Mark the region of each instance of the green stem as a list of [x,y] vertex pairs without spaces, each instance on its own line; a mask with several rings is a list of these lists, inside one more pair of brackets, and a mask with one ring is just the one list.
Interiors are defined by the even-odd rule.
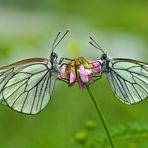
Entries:
[[114,146],[111,136],[109,132],[109,130],[105,121],[105,119],[101,110],[100,106],[98,105],[97,104],[96,100],[90,88],[89,89],[89,85],[86,85],[87,90],[90,96],[97,111],[97,112],[99,115],[104,128],[107,135],[109,141],[112,148],[114,148]]

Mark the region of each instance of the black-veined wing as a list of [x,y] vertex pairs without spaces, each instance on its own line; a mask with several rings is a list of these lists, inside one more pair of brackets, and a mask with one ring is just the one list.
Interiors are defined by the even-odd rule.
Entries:
[[148,98],[148,64],[139,61],[127,59],[112,59],[109,63],[109,72],[107,73],[107,77],[109,81],[113,91],[118,98],[123,102],[127,104],[133,104]]
[[12,76],[13,75],[12,71],[13,73],[13,69],[5,67],[5,68],[0,69],[0,103],[4,102],[3,101],[2,90],[1,92],[2,89]]
[[[21,61],[6,67],[0,69],[5,71],[5,69],[12,72],[11,73],[11,78],[6,82],[1,91],[2,92],[3,104],[5,104],[5,103],[11,108],[16,111],[28,114],[35,114],[41,111],[48,103],[51,97],[52,93],[55,83],[58,72],[57,70],[53,69],[52,70],[51,62],[47,59],[37,58],[33,58],[35,59],[30,59]],[[0,78],[5,77],[3,78],[8,79],[7,77],[9,76],[5,75],[1,75]]]

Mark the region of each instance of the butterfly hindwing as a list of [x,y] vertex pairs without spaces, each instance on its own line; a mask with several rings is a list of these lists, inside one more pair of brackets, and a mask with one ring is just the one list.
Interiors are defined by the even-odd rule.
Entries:
[[109,72],[107,73],[107,77],[109,81],[113,91],[118,98],[123,102],[127,104],[133,104],[141,101],[147,98],[148,98],[148,64],[139,61],[127,59],[112,59],[109,64]]

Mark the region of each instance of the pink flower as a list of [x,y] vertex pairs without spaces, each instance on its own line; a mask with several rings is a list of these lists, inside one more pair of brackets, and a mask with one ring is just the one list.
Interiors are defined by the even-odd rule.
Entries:
[[72,86],[76,83],[74,82],[78,82],[79,87],[82,91],[84,88],[85,84],[90,84],[94,82],[93,77],[93,76],[98,74],[100,73],[102,68],[101,67],[102,61],[100,60],[93,61],[89,61],[82,57],[80,57],[76,59],[67,63],[60,68],[59,74],[57,78],[63,80],[67,81],[68,85],[68,86]]
[[80,67],[78,71],[79,71],[80,75],[80,77],[83,83],[88,83],[89,81],[89,75],[91,75],[91,70],[85,69],[83,65],[80,65]]
[[95,60],[97,61],[92,61],[90,62],[93,72],[97,74],[101,72],[102,68],[101,66],[102,62],[101,60]]
[[[61,80],[68,81],[68,86],[73,86],[73,84],[74,84],[76,80],[76,76],[74,66],[73,68],[71,63],[69,63],[69,65],[62,65],[62,67],[60,69],[59,73],[57,77],[57,79]],[[69,67],[70,66],[70,69]]]
[[65,71],[66,73],[66,65],[63,65],[60,69],[60,71],[57,77],[58,79],[62,79],[66,78]]
[[83,90],[84,88],[84,84],[87,83],[93,83],[93,78],[91,74],[92,74],[91,70],[89,69],[85,69],[83,65],[81,64],[78,71],[80,74],[80,78],[78,82],[79,84],[80,89]]
[[74,82],[75,84],[76,78],[76,74],[74,69],[72,69],[69,75],[69,84],[68,82],[69,86],[73,86]]

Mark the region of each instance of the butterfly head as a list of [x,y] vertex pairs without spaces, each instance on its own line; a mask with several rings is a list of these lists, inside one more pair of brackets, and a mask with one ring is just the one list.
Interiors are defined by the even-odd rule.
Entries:
[[58,59],[58,55],[54,52],[53,53],[52,51],[51,56],[50,58],[52,62],[56,61]]
[[57,61],[58,57],[58,56],[54,51],[59,44],[67,34],[69,32],[69,28],[62,36],[60,39],[59,37],[61,33],[60,30],[58,33],[54,41],[51,49],[50,62],[53,63],[56,61]]
[[106,60],[107,58],[107,54],[103,53],[101,57],[101,60]]

